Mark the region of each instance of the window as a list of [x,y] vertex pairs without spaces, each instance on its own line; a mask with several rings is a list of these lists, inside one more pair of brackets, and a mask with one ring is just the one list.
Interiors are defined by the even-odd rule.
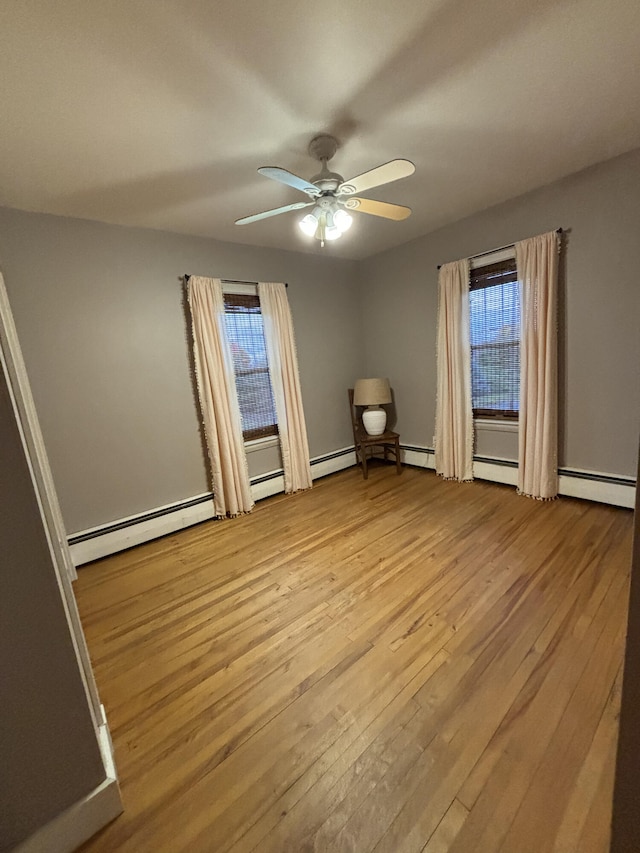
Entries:
[[520,361],[520,301],[515,258],[471,269],[470,297],[471,351],[472,389],[473,412],[475,417],[496,417],[517,419],[519,407]]
[[278,435],[277,422],[268,368],[263,322],[258,295],[225,293],[225,325],[234,363],[236,383],[244,437],[245,441]]

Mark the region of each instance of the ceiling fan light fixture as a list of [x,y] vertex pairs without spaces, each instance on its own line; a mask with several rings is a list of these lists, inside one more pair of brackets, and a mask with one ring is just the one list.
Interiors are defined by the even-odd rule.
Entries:
[[347,231],[351,227],[353,219],[351,215],[346,210],[338,209],[333,216],[334,225],[343,233]]
[[305,235],[317,238],[323,245],[325,240],[330,241],[340,238],[350,227],[352,223],[352,216],[340,207],[339,209],[335,203],[323,206],[316,205],[311,213],[306,214],[298,223],[300,228]]
[[303,233],[312,238],[316,233],[318,222],[315,216],[311,213],[309,213],[300,220],[298,224]]

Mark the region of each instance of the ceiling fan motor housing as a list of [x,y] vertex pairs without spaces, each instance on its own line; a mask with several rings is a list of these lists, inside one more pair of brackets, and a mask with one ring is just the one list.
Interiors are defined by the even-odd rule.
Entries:
[[315,184],[322,192],[329,192],[334,193],[343,182],[343,179],[341,175],[328,171],[325,166],[322,171],[311,179],[311,183]]

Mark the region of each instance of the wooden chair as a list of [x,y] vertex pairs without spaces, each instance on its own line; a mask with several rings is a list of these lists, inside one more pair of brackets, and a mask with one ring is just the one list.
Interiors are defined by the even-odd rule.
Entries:
[[400,453],[399,434],[388,429],[381,435],[372,436],[367,433],[362,423],[361,414],[362,407],[354,406],[354,389],[350,387],[348,391],[355,450],[358,464],[362,467],[364,479],[368,479],[367,457],[373,457],[382,451],[384,460],[389,461],[389,453],[394,455],[397,473],[400,474],[402,469]]

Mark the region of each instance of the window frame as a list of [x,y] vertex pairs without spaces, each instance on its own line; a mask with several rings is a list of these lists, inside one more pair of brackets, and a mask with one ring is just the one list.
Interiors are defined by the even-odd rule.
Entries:
[[[515,250],[511,248],[471,259],[470,268],[469,293],[509,282],[502,282],[473,284],[474,273],[478,270],[503,264],[510,263],[516,276],[512,281],[518,282],[515,258]],[[472,413],[474,420],[484,420],[493,422],[502,421],[506,424],[517,424],[519,420],[519,410],[507,409],[494,409],[478,407],[472,407]],[[518,319],[518,346],[521,347],[521,313]],[[471,355],[478,346],[470,345]],[[469,310],[469,323],[471,327],[471,304]],[[471,390],[473,399],[473,372]],[[495,347],[495,344],[485,344],[484,346],[491,346]],[[507,341],[504,346],[512,346]]]
[[[274,400],[274,413],[275,423],[266,426],[248,430],[243,430],[243,439],[245,446],[250,445],[250,449],[257,449],[258,445],[272,444],[278,440],[279,432]],[[225,314],[233,312],[227,312],[227,296],[233,296],[252,297],[256,299],[262,318],[262,312],[256,285],[241,283],[225,283],[223,280],[222,285]],[[247,375],[265,374],[270,377],[268,366],[243,370],[239,370],[234,363],[234,376]],[[262,327],[264,336],[264,321]],[[270,432],[264,432],[267,428]],[[273,388],[272,393],[273,400]]]

